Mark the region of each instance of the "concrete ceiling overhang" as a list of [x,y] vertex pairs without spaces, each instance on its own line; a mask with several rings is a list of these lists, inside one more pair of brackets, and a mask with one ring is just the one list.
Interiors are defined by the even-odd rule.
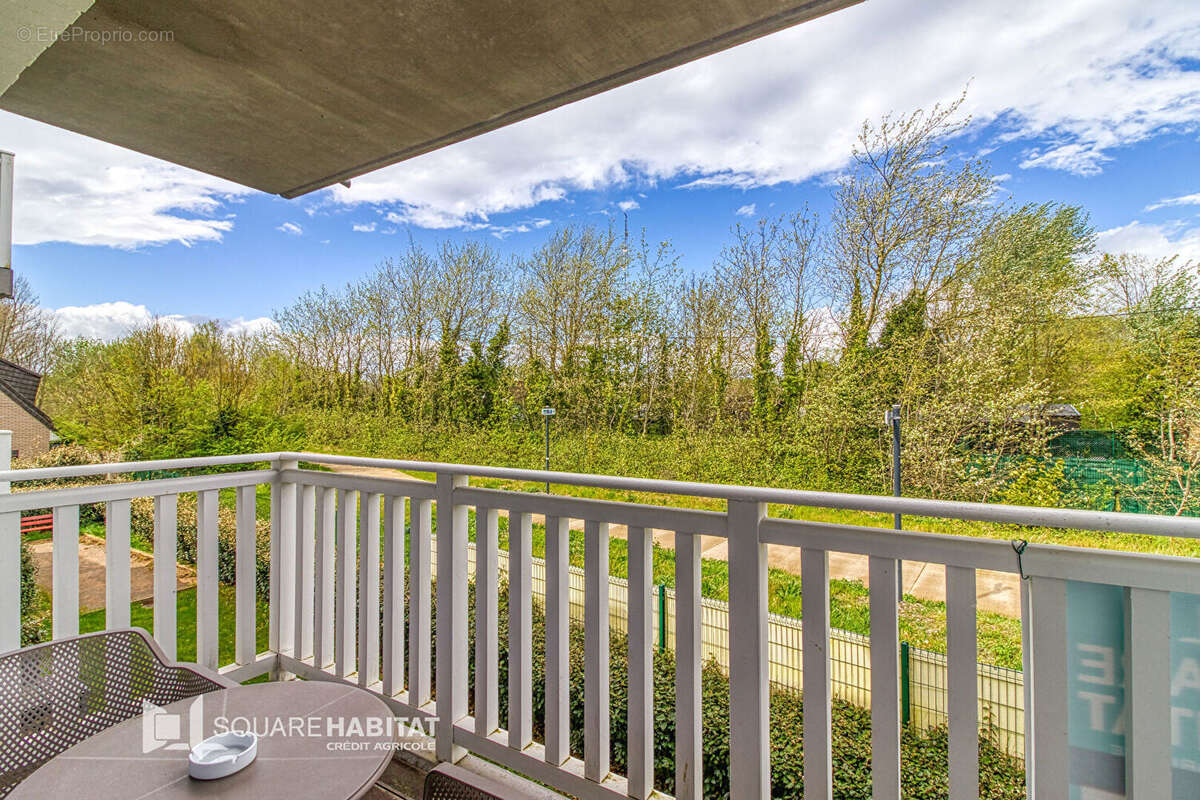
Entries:
[[42,5],[57,12],[51,24],[69,32],[18,58],[30,61],[0,96],[0,108],[272,193],[294,197],[489,131],[858,2],[854,0],[417,0],[97,0],[70,25],[72,4],[63,0],[18,0],[27,19]]

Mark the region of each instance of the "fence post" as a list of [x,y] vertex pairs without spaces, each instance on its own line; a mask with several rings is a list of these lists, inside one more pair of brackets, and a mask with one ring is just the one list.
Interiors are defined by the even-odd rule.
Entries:
[[658,602],[658,648],[660,652],[665,652],[666,646],[666,584],[657,584]]
[[[15,649],[21,646],[20,570],[21,552],[20,512],[0,512],[0,610],[0,653]],[[12,431],[0,431],[0,469],[8,471],[11,467]],[[0,494],[9,494],[10,482],[0,482]]]
[[903,725],[907,726],[910,721],[910,657],[909,644],[901,641],[900,648],[901,712]]

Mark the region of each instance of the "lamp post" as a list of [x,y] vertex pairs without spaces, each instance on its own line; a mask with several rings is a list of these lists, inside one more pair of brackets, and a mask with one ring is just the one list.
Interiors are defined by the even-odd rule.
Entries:
[[[546,472],[550,470],[550,419],[557,413],[553,407],[542,407],[541,412],[544,419],[545,455],[545,467]],[[550,482],[547,478],[546,487],[546,492],[550,493]]]
[[[901,497],[901,466],[900,462],[901,446],[901,423],[900,419],[901,407],[898,403],[885,412],[884,423],[891,426],[892,438],[892,492],[894,497]],[[898,600],[903,601],[903,561],[897,559],[897,594]],[[902,530],[902,515],[897,511],[894,515],[894,529]]]

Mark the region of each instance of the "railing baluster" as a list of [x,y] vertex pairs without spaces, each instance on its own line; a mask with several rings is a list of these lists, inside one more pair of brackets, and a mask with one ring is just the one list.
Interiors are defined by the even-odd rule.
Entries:
[[360,515],[359,589],[358,610],[359,617],[358,634],[358,682],[361,687],[371,686],[379,681],[380,573],[380,508],[382,496],[377,493],[365,493],[361,504]]
[[629,682],[628,687],[628,795],[635,800],[646,800],[653,790],[654,760],[653,756],[654,730],[653,659],[653,635],[650,593],[652,578],[652,542],[648,530],[642,527],[630,527],[628,531]]
[[60,506],[53,509],[52,572],[52,635],[54,639],[77,635],[79,630],[79,506]]
[[316,539],[316,554],[313,622],[314,628],[314,665],[322,669],[328,668],[335,661],[335,618],[336,596],[335,576],[337,527],[336,506],[336,490],[326,487],[320,487],[317,492],[314,513],[314,524]]
[[[455,502],[455,489],[468,485],[465,476],[439,472],[437,479],[437,607],[436,656],[437,688],[436,706],[438,719],[435,741],[435,751],[439,760],[457,761],[466,751],[453,742],[454,727],[467,713],[468,664],[467,571],[468,507]],[[510,668],[514,667],[510,653]]]
[[899,685],[899,646],[896,584],[899,565],[895,559],[871,556],[869,560],[870,608],[870,659],[872,768],[872,795],[875,800],[900,800],[900,708]]
[[352,490],[338,489],[336,538],[334,650],[335,675],[342,679],[355,672],[356,642],[355,635],[356,621],[357,500],[359,494]]
[[509,515],[509,668],[508,747],[521,751],[532,742],[532,522],[530,514],[512,511]]
[[[21,513],[17,511],[0,513],[0,653],[21,647],[21,630],[22,626],[20,597],[21,553],[22,542],[21,527]],[[8,471],[11,467],[12,431],[0,431],[0,470]],[[11,493],[10,481],[0,481],[0,497]]]
[[947,638],[947,702],[949,722],[949,795],[951,800],[974,800],[979,797],[978,774],[979,769],[978,758],[979,734],[978,721],[978,666],[976,596],[976,576],[973,568],[946,565]]
[[1171,698],[1170,593],[1129,587],[1125,590],[1126,600],[1125,665],[1126,751],[1125,758],[1127,795],[1132,798],[1170,798],[1174,796],[1171,757],[1173,727],[1165,722],[1172,719]]
[[154,498],[154,637],[168,658],[174,660],[176,656],[176,636],[177,620],[176,601],[177,569],[176,564],[178,515],[177,510],[177,495],[159,495]]
[[430,701],[431,694],[431,599],[432,588],[431,567],[432,545],[432,503],[426,499],[411,498],[410,507],[410,613],[408,634],[409,638],[409,704],[418,709]]
[[[283,481],[277,476],[271,484],[270,541],[268,630],[269,649],[278,653],[293,654],[294,627],[295,561],[295,484]],[[273,462],[273,468],[279,472],[298,468],[298,461],[280,459]],[[276,669],[273,678],[283,677],[282,672]]]
[[296,564],[297,590],[295,601],[295,631],[296,659],[307,660],[313,656],[314,636],[315,503],[316,491],[313,485],[301,485],[298,491]]
[[829,639],[828,551],[804,547],[801,558],[801,585],[805,600],[802,606],[804,727],[803,732],[804,774],[804,800],[832,800],[831,703],[831,683]]
[[729,547],[729,590],[730,704],[731,731],[736,731],[736,736],[731,736],[730,770],[731,796],[751,800],[764,800],[770,795],[771,783],[770,769],[768,644],[767,605],[767,547],[760,540],[760,525],[767,512],[766,504],[744,501],[730,501],[728,505]]
[[219,585],[217,572],[218,540],[218,490],[205,490],[197,493],[197,529],[196,646],[197,662],[214,670],[218,665],[218,597]]
[[277,577],[279,584],[278,595],[279,603],[277,624],[278,628],[278,652],[295,656],[295,599],[297,591],[296,575],[297,523],[297,485],[292,482],[279,482],[279,530],[273,534],[279,537],[279,553],[280,563]]
[[106,629],[127,628],[131,623],[131,570],[130,566],[131,504],[129,500],[117,500],[106,503],[105,525],[106,595],[105,619]]
[[257,584],[257,561],[256,486],[245,486],[236,489],[236,547],[235,576],[236,610],[235,654],[237,664],[249,664],[255,660],[257,653]]
[[481,736],[487,736],[498,728],[498,572],[498,511],[481,506],[476,508],[475,633],[475,732]]
[[1068,791],[1069,750],[1068,746],[1067,643],[1066,607],[1067,603],[1066,581],[1054,578],[1032,577],[1031,584],[1033,674],[1025,678],[1032,681],[1034,757],[1030,765],[1036,800],[1067,800]]
[[400,693],[404,686],[405,637],[404,632],[405,578],[405,499],[401,497],[387,496],[385,500],[384,518],[383,625],[383,693],[390,698]]
[[569,747],[570,720],[569,711],[570,654],[569,643],[570,610],[569,545],[569,519],[549,515],[546,519],[545,551],[546,557],[546,634],[546,663],[545,754],[548,764],[559,765],[570,756]]
[[701,631],[700,608],[701,574],[699,536],[675,532],[676,666],[676,712],[675,795],[678,800],[700,800],[703,791],[701,710]]
[[598,782],[603,780],[610,771],[609,600],[609,523],[587,520],[585,524],[585,689],[584,774],[587,779]]

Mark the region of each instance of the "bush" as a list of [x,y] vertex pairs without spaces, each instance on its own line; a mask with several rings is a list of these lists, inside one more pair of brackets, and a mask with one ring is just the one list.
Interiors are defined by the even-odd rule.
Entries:
[[[232,585],[236,583],[236,509],[218,504],[218,542],[217,571],[219,581]],[[178,495],[177,559],[180,563],[195,566],[197,558],[197,537],[198,519],[196,494]],[[257,593],[262,597],[267,597],[269,585],[270,526],[268,521],[256,519],[255,542],[256,557],[255,580]],[[153,543],[154,521],[154,498],[136,498],[131,501],[131,535],[146,542]]]
[[39,596],[35,573],[35,566],[26,543],[22,541],[20,547],[20,585],[19,598],[21,625],[21,645],[24,646],[38,643],[45,640],[46,636],[44,615],[39,613],[38,602]]
[[[839,800],[869,800],[871,796],[871,739],[869,710],[836,700],[832,708],[833,796]],[[713,660],[702,667],[703,794],[705,798],[729,798],[729,678]],[[803,798],[803,698],[799,692],[775,689],[770,697],[772,798]],[[945,800],[948,796],[948,733],[944,726],[922,731],[910,726],[902,732],[901,753],[903,797],[907,800]],[[654,712],[654,779],[657,790],[675,793],[674,654],[655,650],[653,662]],[[610,637],[610,754],[612,771],[624,774],[627,770],[628,639],[624,633],[613,632]],[[1023,762],[1004,751],[990,732],[980,737],[980,797],[989,800],[1019,800],[1025,796]],[[584,719],[584,628],[579,623],[570,624],[570,710],[572,755],[582,759]],[[543,608],[535,601],[533,611],[533,737],[544,741],[545,695],[545,628]],[[500,586],[499,631],[499,683],[500,725],[507,726],[507,587]],[[473,706],[474,648],[469,648],[469,694]],[[474,623],[473,585],[469,602],[469,635],[473,637]]]

